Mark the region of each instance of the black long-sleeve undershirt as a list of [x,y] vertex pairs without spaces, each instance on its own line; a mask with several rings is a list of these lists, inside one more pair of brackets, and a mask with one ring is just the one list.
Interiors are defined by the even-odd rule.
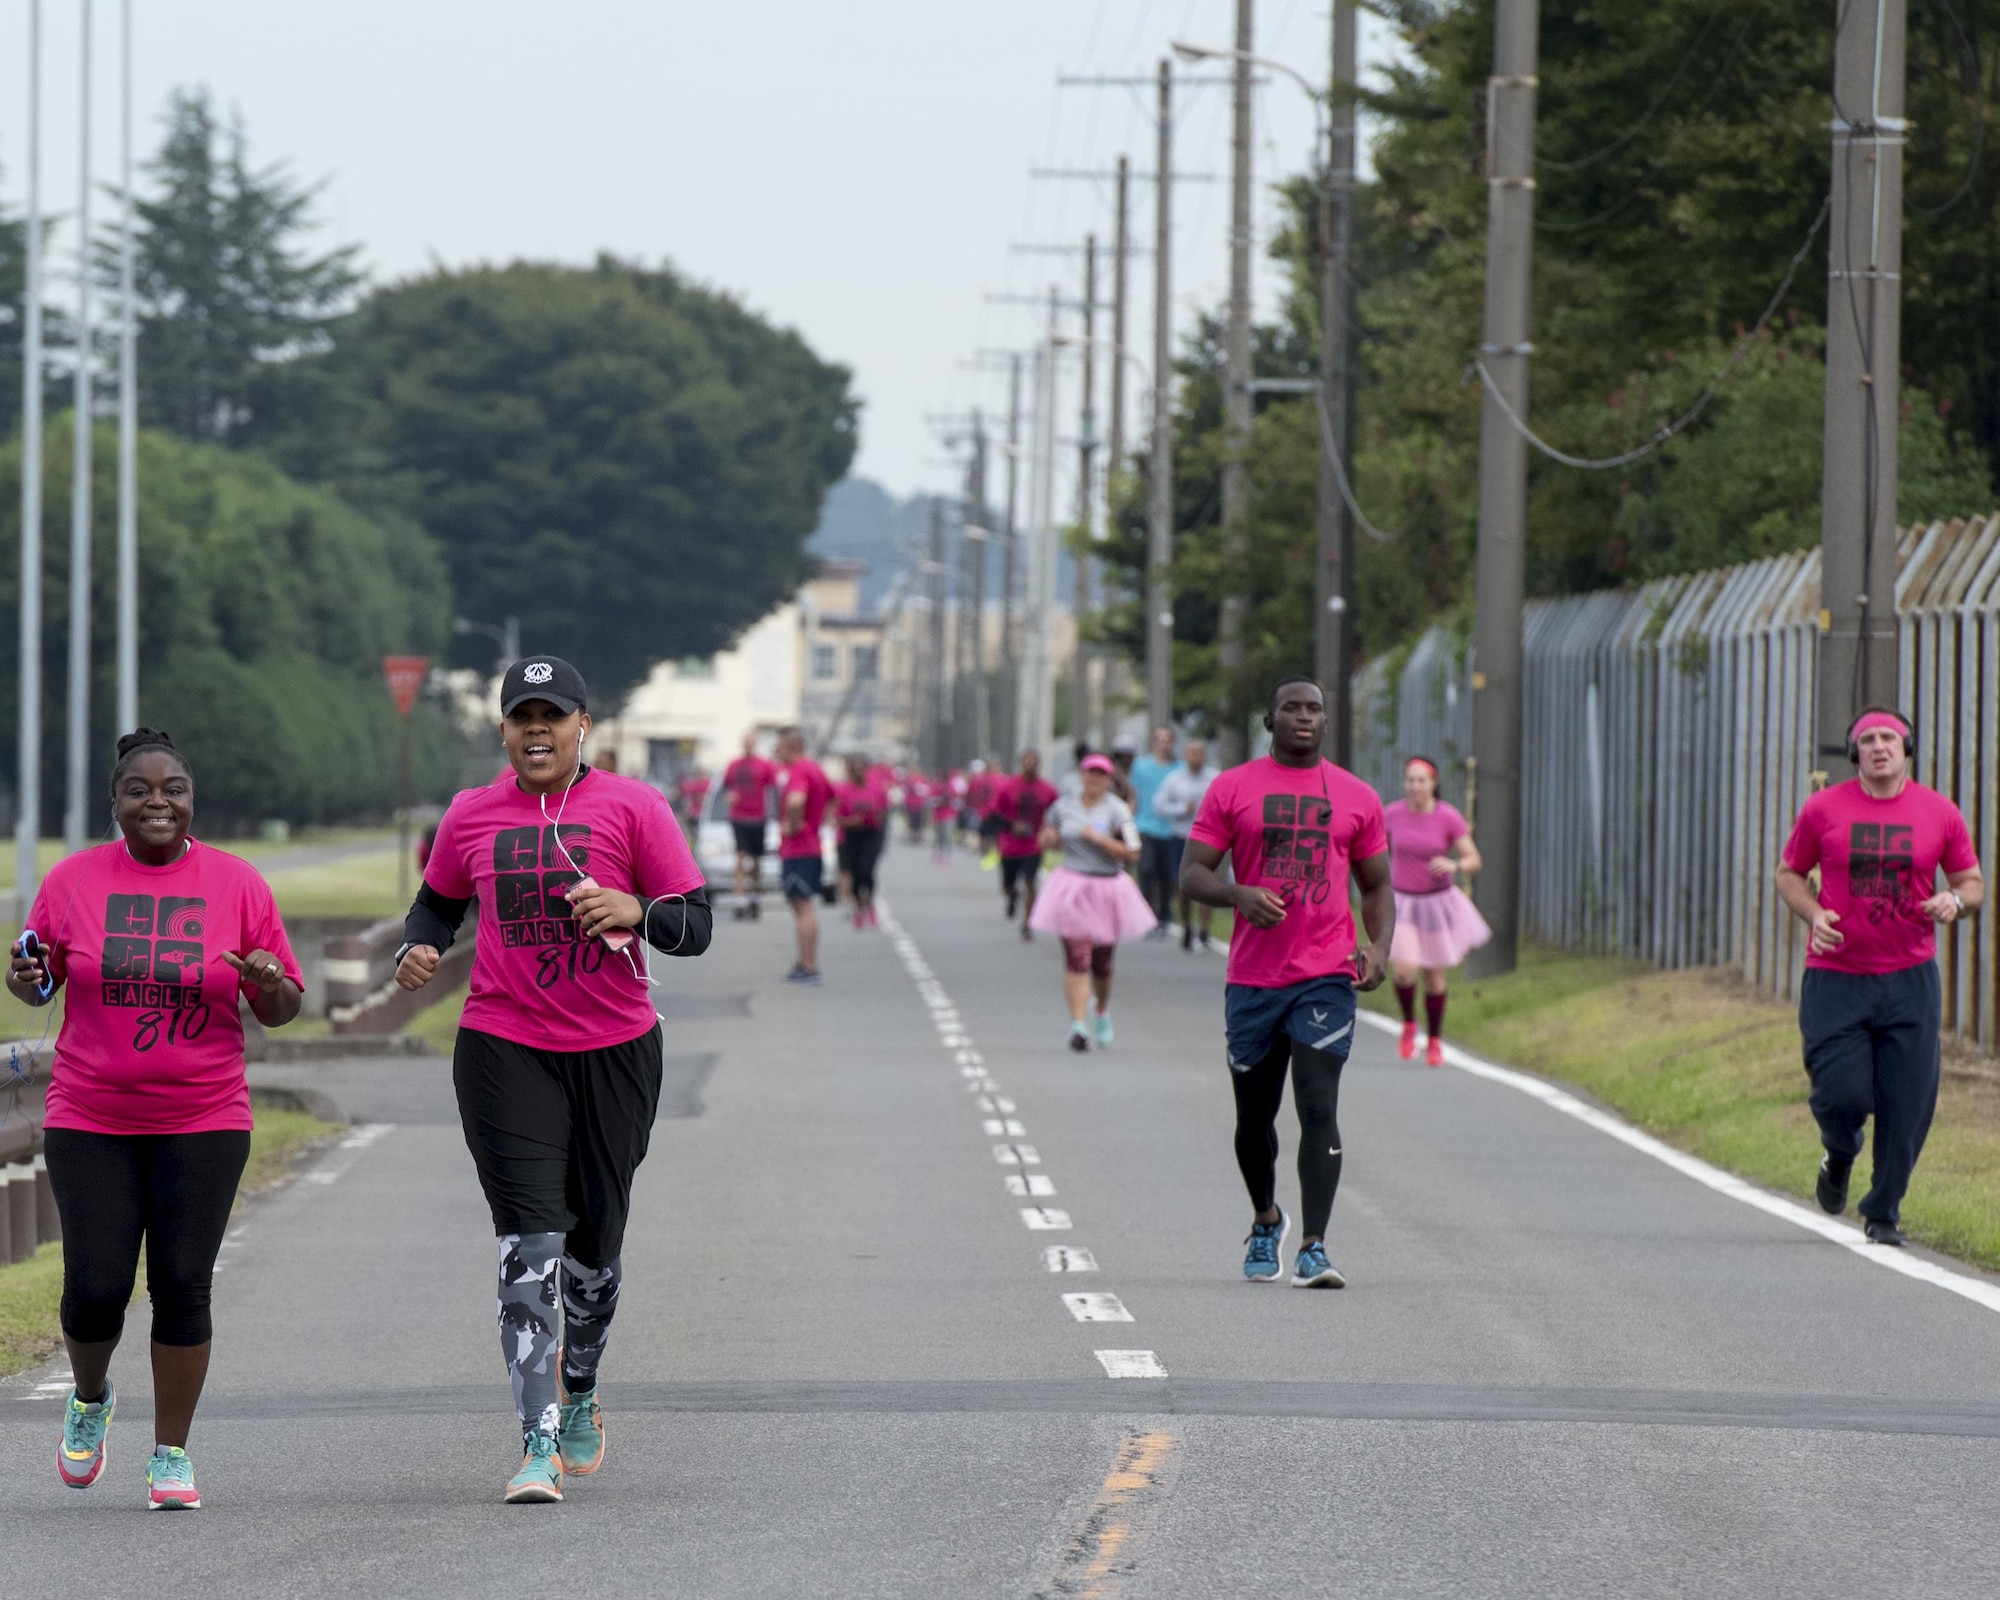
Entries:
[[[707,950],[713,937],[713,913],[704,888],[696,888],[684,896],[674,895],[646,902],[645,935],[647,942],[662,953],[675,956],[698,956]],[[442,953],[451,946],[473,900],[443,896],[426,883],[421,885],[405,920],[404,946],[429,945]]]

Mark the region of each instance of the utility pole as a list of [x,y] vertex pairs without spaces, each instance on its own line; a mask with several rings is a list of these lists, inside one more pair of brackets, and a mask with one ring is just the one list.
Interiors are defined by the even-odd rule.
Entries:
[[1125,368],[1127,349],[1127,266],[1129,250],[1128,215],[1128,158],[1120,155],[1117,166],[1113,263],[1111,387],[1108,418],[1106,483],[1108,488],[1125,471]]
[[1356,77],[1356,14],[1354,0],[1333,0],[1327,167],[1321,193],[1321,381],[1317,403],[1323,408],[1317,515],[1318,569],[1316,587],[1315,674],[1323,686],[1334,734],[1334,760],[1343,767],[1352,767],[1353,737],[1350,680],[1353,651],[1353,530],[1338,475],[1352,481],[1354,406],[1357,358],[1351,247],[1351,213],[1355,152],[1355,114],[1351,91]]
[[993,753],[990,684],[987,666],[984,623],[988,552],[991,533],[987,503],[987,439],[983,415],[975,408],[972,419],[973,453],[969,471],[967,520],[963,536],[969,541],[972,555],[970,601],[972,619],[970,672],[972,688],[970,712],[972,752],[987,757]]
[[1846,732],[1862,706],[1893,703],[1897,697],[1896,530],[1899,349],[1906,10],[1904,0],[1880,0],[1876,6],[1848,5],[1840,10],[1835,46],[1822,517],[1822,600],[1815,767],[1838,775],[1846,772]]
[[1092,738],[1094,730],[1090,676],[1092,659],[1084,638],[1085,621],[1093,606],[1094,486],[1093,457],[1096,446],[1093,405],[1095,359],[1096,237],[1088,234],[1085,241],[1082,364],[1079,442],[1079,480],[1077,486],[1077,546],[1074,553],[1072,606],[1075,632],[1072,668],[1071,729],[1073,741]]
[[1019,713],[1019,645],[1016,623],[1018,548],[1018,496],[1021,438],[1021,355],[1015,354],[1010,359],[1009,411],[1006,453],[1006,504],[1002,551],[1000,658],[999,682],[1002,753],[1010,765],[1023,746]]
[[1149,727],[1171,723],[1173,708],[1172,675],[1173,614],[1170,569],[1173,556],[1172,363],[1171,313],[1172,77],[1170,62],[1159,61],[1157,115],[1155,283],[1151,460],[1149,470],[1148,541],[1145,583],[1147,702]]
[[1221,599],[1218,640],[1221,693],[1220,765],[1226,768],[1244,760],[1244,657],[1249,601],[1245,587],[1248,564],[1248,488],[1245,460],[1251,423],[1251,217],[1253,0],[1236,0],[1233,112],[1230,292],[1226,335],[1225,456],[1222,479],[1222,516],[1227,588]]
[[138,579],[136,482],[137,370],[132,175],[132,0],[121,0],[121,174],[122,196],[120,238],[120,391],[117,562],[117,727],[122,734],[138,726],[137,603]]
[[41,795],[43,382],[41,292],[42,225],[39,182],[41,0],[28,0],[28,91],[27,96],[23,399],[18,655],[16,872],[17,918],[25,919],[38,883],[39,800]]
[[923,747],[926,771],[942,771],[946,758],[945,739],[947,680],[946,662],[944,529],[942,504],[937,496],[930,497],[930,524],[926,578],[929,601],[927,662],[923,714],[925,729]]
[[[1484,865],[1475,882],[1478,902],[1494,934],[1467,969],[1481,976],[1514,970],[1518,942],[1522,701],[1522,628],[1525,563],[1526,444],[1490,391],[1482,395],[1473,713],[1478,829]],[[1486,153],[1489,209],[1484,341],[1481,354],[1500,394],[1517,417],[1528,416],[1538,30],[1538,0],[1497,0],[1493,72],[1488,84]]]
[[1048,331],[1037,354],[1038,374],[1035,414],[1036,441],[1032,457],[1030,542],[1019,704],[1023,742],[1047,751],[1053,740],[1053,689],[1048,618],[1055,604],[1054,545],[1055,415],[1058,391],[1056,361],[1060,301],[1058,290],[1052,286],[1048,296]]
[[75,353],[71,519],[67,780],[64,838],[69,851],[81,850],[85,844],[90,732],[92,385],[91,259],[90,197],[93,185],[90,153],[92,57],[91,44],[92,0],[81,0],[78,252],[78,316]]

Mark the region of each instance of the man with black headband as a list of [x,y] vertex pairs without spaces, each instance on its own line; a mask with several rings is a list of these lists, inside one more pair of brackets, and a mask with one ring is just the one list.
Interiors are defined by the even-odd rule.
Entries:
[[[1340,1079],[1353,1039],[1357,988],[1370,991],[1382,983],[1395,917],[1383,807],[1371,786],[1319,756],[1328,721],[1321,687],[1311,679],[1290,677],[1275,687],[1264,723],[1273,735],[1271,755],[1221,773],[1203,799],[1183,855],[1180,885],[1190,900],[1235,911],[1224,1004],[1227,1057],[1236,1101],[1235,1153],[1255,1211],[1243,1271],[1250,1281],[1276,1281],[1289,1219],[1276,1200],[1277,1118],[1289,1069],[1302,1134],[1298,1158],[1303,1236],[1291,1281],[1301,1287],[1343,1287],[1345,1279],[1326,1254],[1324,1240],[1343,1163],[1337,1116]],[[1349,899],[1349,873],[1359,886],[1369,945],[1358,951]],[[1218,872],[1225,854],[1232,860],[1234,882]]]
[[[1976,912],[1985,898],[1983,880],[1964,817],[1954,803],[1908,776],[1916,730],[1899,711],[1870,706],[1851,725],[1846,754],[1859,775],[1808,797],[1785,848],[1775,877],[1778,893],[1809,930],[1799,1012],[1813,1111],[1824,1147],[1815,1194],[1826,1213],[1842,1213],[1867,1117],[1875,1117],[1872,1185],[1858,1207],[1870,1241],[1901,1247],[1900,1207],[1930,1126],[1938,1094],[1941,999],[1935,928]],[[1817,892],[1807,874],[1819,870]]]

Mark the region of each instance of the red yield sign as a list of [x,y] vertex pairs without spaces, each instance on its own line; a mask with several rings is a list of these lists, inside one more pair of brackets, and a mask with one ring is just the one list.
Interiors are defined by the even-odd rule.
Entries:
[[382,659],[383,674],[400,715],[408,717],[420,693],[428,671],[428,658],[423,656],[389,655]]

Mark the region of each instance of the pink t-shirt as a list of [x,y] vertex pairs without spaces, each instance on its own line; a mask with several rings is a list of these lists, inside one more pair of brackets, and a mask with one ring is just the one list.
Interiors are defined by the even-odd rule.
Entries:
[[836,820],[843,833],[853,829],[879,829],[885,825],[887,812],[887,797],[871,783],[854,784],[844,782],[834,785]]
[[818,764],[809,758],[802,756],[787,769],[781,806],[788,806],[791,794],[800,793],[805,796],[801,825],[796,831],[781,834],[779,854],[782,859],[806,858],[821,855],[820,829],[834,788]]
[[1388,847],[1382,803],[1371,787],[1329,761],[1303,768],[1285,767],[1269,756],[1220,773],[1204,798],[1188,837],[1228,853],[1238,883],[1277,891],[1287,906],[1285,918],[1273,929],[1260,929],[1239,917],[1231,935],[1227,982],[1251,987],[1278,988],[1351,971],[1357,942],[1348,891],[1349,863],[1382,854]]
[[1451,847],[1469,831],[1463,815],[1446,802],[1438,801],[1428,813],[1418,813],[1404,800],[1399,799],[1386,807],[1385,818],[1391,848],[1391,880],[1394,890],[1408,894],[1429,894],[1451,886],[1451,874],[1436,875],[1428,864],[1434,857],[1450,855]]
[[741,756],[725,768],[723,783],[729,794],[728,816],[732,822],[762,821],[766,816],[766,791],[778,781],[778,770],[772,762],[760,756]]
[[1935,925],[1918,907],[1936,891],[1936,872],[1961,873],[1978,865],[1966,823],[1956,804],[1912,780],[1891,800],[1870,797],[1855,778],[1813,794],[1805,803],[1782,855],[1786,866],[1801,874],[1821,869],[1820,904],[1838,913],[1843,944],[1827,955],[1808,951],[1806,966],[1853,974],[1879,974],[1911,968],[1936,958]]
[[602,886],[648,899],[690,893],[704,882],[666,797],[640,780],[592,769],[564,795],[538,797],[522,791],[512,771],[490,786],[457,794],[441,822],[424,880],[441,896],[478,899],[478,938],[462,1025],[531,1047],[567,1052],[597,1049],[637,1039],[657,1023],[637,944],[618,954],[598,939],[581,940],[565,893],[586,873]]
[[252,1127],[239,999],[255,990],[222,957],[266,950],[302,988],[302,978],[267,882],[248,862],[195,840],[175,864],[152,868],[134,859],[122,839],[71,855],[52,867],[26,920],[48,952],[50,972],[65,991],[63,1020],[54,1053],[45,1120],[48,1127],[125,1135],[247,1130]]
[[1032,780],[1016,775],[1005,779],[995,788],[994,813],[1001,823],[997,849],[1003,858],[1020,859],[1041,855],[1039,834],[1046,812],[1060,796],[1056,787],[1040,777]]

